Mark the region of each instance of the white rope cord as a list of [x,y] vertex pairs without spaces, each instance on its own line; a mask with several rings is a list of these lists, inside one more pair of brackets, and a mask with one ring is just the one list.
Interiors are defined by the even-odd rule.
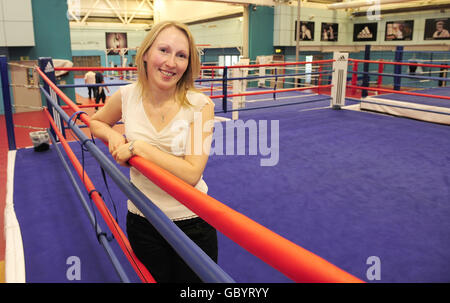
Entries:
[[27,105],[13,104],[12,107],[15,108],[24,108],[38,110],[42,110],[45,108],[42,106],[31,106]]
[[14,66],[22,68],[30,69],[34,69],[38,66],[34,65],[30,66],[17,63],[9,62],[8,61],[8,65],[13,66]]
[[36,127],[32,126],[22,125],[14,124],[14,127],[23,128],[29,129],[40,130],[46,130],[46,128],[40,127]]

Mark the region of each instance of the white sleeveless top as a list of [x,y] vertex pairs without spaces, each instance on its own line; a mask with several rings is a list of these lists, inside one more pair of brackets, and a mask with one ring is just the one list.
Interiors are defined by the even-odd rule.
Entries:
[[[141,140],[153,145],[163,151],[176,156],[185,156],[186,144],[190,138],[189,125],[197,118],[201,117],[200,112],[207,103],[212,103],[208,97],[201,93],[190,91],[187,93],[187,97],[192,106],[182,106],[179,111],[169,124],[159,132],[155,129],[145,113],[144,109],[137,85],[135,83],[120,87],[122,102],[122,118],[125,128],[125,134],[128,141],[135,140]],[[136,168],[130,167],[130,180],[140,190],[173,221],[182,220],[198,216],[143,175]],[[195,188],[207,194],[208,188],[202,176],[195,187]],[[133,213],[139,215],[144,216],[130,200],[128,200],[128,210]]]

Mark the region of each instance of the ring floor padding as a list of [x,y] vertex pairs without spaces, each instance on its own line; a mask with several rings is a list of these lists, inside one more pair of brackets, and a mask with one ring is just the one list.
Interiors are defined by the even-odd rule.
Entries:
[[[391,94],[383,94],[376,96],[372,96],[372,98],[377,99],[381,98],[383,99],[387,99],[391,100],[408,102],[418,104],[450,108],[450,101],[442,99],[430,97],[418,96],[413,96],[409,95],[399,94],[389,93]],[[410,91],[415,92],[423,94],[435,95],[440,96],[450,96],[450,87],[441,87],[439,88],[432,88]]]

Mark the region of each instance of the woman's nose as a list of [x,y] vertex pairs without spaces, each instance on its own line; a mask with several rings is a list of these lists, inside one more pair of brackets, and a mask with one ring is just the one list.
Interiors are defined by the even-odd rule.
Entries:
[[166,62],[166,65],[170,67],[175,67],[176,65],[176,59],[175,55],[169,55]]

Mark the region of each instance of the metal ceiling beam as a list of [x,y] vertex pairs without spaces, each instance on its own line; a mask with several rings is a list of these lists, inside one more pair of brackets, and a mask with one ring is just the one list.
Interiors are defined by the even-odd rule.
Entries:
[[120,12],[117,12],[116,8],[111,4],[110,0],[104,0],[113,11],[115,14],[123,24],[126,24],[126,22],[119,13]]
[[130,23],[135,17],[139,9],[141,9],[144,3],[146,3],[146,0],[142,0],[139,4],[137,8],[131,17],[127,20],[127,24],[131,24]]
[[83,18],[81,21],[81,23],[85,23],[87,19],[91,13],[94,8],[96,7],[100,0],[96,0],[96,1],[92,7]]
[[[273,6],[280,3],[281,2],[288,2],[286,1],[280,0],[276,1],[272,0],[210,0],[207,2],[215,2],[229,4],[234,4],[247,5],[251,4],[265,6]],[[204,0],[190,0],[193,1],[203,1],[204,3]]]
[[363,0],[361,1],[352,1],[337,3],[331,4],[326,7],[329,9],[340,9],[357,8],[370,6],[377,5],[388,4],[392,4],[406,2],[411,2],[411,0]]

